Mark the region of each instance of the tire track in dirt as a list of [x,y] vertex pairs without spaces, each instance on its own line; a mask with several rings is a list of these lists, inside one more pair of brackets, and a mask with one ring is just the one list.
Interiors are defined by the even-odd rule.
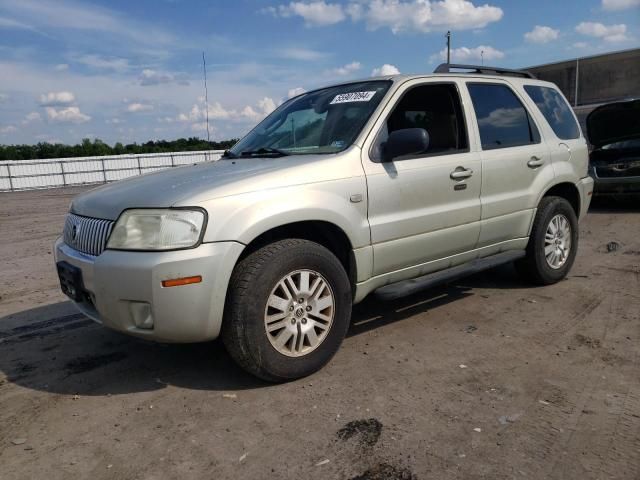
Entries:
[[[573,433],[594,390],[598,384],[599,370],[595,364],[596,360],[594,356],[588,359],[589,367],[577,385],[576,379],[571,380],[570,376],[545,380],[519,422],[501,432],[502,442],[517,445],[518,450],[527,452],[527,456],[519,469],[533,478],[551,478],[558,466],[567,465],[566,448],[573,439]],[[584,303],[580,311],[560,327],[556,327],[547,332],[546,344],[560,347],[569,344],[576,328],[590,324],[592,319],[598,321],[602,318],[598,311],[606,297],[600,295]],[[603,334],[608,330],[605,325]],[[549,343],[549,335],[553,339]],[[573,383],[574,388],[568,387]]]
[[[640,389],[635,385],[630,385],[622,395],[614,396],[613,400],[619,400],[610,413],[615,419],[615,423],[609,436],[609,441],[598,470],[603,478],[640,478]],[[612,318],[623,319],[620,336],[629,340],[633,336],[640,337],[640,329],[637,324],[640,319],[638,304],[626,301],[618,296],[614,296],[612,302]],[[627,346],[625,353],[631,354],[632,358],[631,364],[628,369],[633,377],[640,363],[640,354],[637,348],[637,342],[622,343]],[[610,365],[610,369],[619,369],[618,365]]]
[[619,365],[611,363],[610,358],[625,359],[611,351],[623,344],[624,352],[632,357],[626,369],[632,376],[638,363],[638,354],[629,341],[629,333],[638,335],[638,328],[633,329],[634,322],[630,315],[633,304],[614,294],[611,295],[607,314],[602,315],[606,320],[602,334],[591,339],[591,343],[584,348],[590,348],[589,375],[579,402],[573,412],[570,424],[559,443],[561,453],[545,477],[562,479],[585,476],[589,478],[625,479],[640,478],[640,394],[631,384]]
[[0,345],[5,345],[23,342],[29,340],[84,327],[96,324],[81,313],[54,318],[17,327],[11,330],[4,332],[0,332]]

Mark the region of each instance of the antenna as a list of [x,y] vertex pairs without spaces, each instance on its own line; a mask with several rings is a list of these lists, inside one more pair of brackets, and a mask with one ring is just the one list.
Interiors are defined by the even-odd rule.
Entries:
[[450,58],[451,38],[451,32],[449,31],[447,31],[446,36],[445,34],[447,41],[447,64],[450,64]]
[[208,107],[208,99],[207,80],[206,63],[205,54],[203,50],[202,54],[203,64],[204,79],[205,99],[206,120],[207,136],[207,142],[210,142],[209,118]]

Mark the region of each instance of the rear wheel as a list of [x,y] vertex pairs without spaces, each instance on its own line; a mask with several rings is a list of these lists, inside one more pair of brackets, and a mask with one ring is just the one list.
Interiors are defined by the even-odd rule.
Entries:
[[576,213],[565,198],[551,196],[543,198],[538,207],[527,249],[525,258],[515,263],[520,274],[528,280],[541,285],[553,284],[564,278],[572,267],[577,252],[578,240],[578,223]]
[[270,244],[252,253],[238,263],[231,278],[222,335],[226,348],[237,363],[251,373],[265,380],[280,382],[302,377],[315,372],[327,363],[338,349],[348,329],[351,312],[351,289],[348,277],[341,263],[328,249],[316,243],[299,239],[287,239]]

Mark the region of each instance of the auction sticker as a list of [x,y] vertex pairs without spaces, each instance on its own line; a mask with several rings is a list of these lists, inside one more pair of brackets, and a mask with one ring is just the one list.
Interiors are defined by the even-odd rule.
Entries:
[[339,94],[329,103],[331,104],[337,104],[355,102],[367,102],[371,100],[376,93],[376,91],[366,91],[362,92],[353,92],[349,93]]

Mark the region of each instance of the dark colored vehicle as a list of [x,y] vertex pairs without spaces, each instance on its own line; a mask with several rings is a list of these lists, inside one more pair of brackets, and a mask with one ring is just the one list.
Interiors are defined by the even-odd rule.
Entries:
[[640,196],[640,99],[628,101],[606,104],[595,109],[587,116],[586,123],[589,142],[594,146],[590,154],[590,175],[595,181],[594,195],[631,196]]

